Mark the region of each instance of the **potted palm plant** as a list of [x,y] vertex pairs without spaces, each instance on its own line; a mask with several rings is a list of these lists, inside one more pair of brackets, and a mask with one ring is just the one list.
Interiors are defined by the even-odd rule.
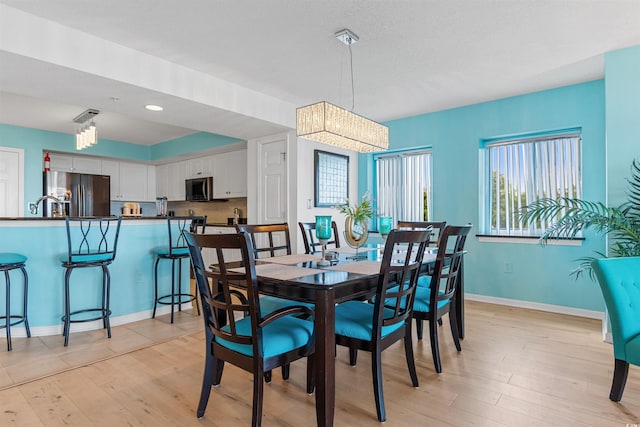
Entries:
[[[603,235],[609,235],[613,242],[610,247],[610,257],[623,257],[640,256],[640,161],[634,160],[631,166],[631,177],[629,181],[628,201],[616,207],[608,207],[601,202],[595,202],[572,198],[560,198],[556,199],[544,198],[523,207],[519,213],[522,220],[528,222],[558,219],[547,229],[541,237],[542,244],[546,243],[548,239],[574,237],[582,230],[589,229]],[[577,278],[583,273],[588,272],[589,276],[596,280],[590,265],[596,257],[584,257],[577,260],[581,263],[572,273]],[[597,252],[599,258],[607,256]]]

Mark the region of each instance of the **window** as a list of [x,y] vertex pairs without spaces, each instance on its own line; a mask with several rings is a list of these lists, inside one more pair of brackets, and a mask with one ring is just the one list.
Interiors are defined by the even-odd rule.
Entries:
[[410,221],[427,221],[431,216],[432,207],[431,198],[431,152],[407,152],[390,155],[383,155],[376,158],[376,192],[377,214],[381,216],[391,216],[395,223],[399,220]]
[[483,234],[514,236],[540,236],[550,224],[538,222],[530,224],[521,222],[518,217],[518,211],[523,207],[538,199],[566,197],[573,198],[582,198],[581,147],[581,140],[579,132],[574,132],[536,137],[486,142],[485,149],[481,151],[484,162],[483,172],[484,191],[481,203],[484,207],[481,220],[484,229]]
[[319,150],[314,150],[314,157],[315,179],[315,207],[332,207],[336,205],[344,203],[348,196],[348,192],[349,184],[348,180],[349,172],[349,157]]

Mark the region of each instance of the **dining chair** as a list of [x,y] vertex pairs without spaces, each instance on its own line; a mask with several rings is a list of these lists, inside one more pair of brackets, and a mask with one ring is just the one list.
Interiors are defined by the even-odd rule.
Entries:
[[[323,245],[315,240],[315,236],[316,222],[298,222],[299,227],[302,233],[303,241],[305,248],[305,254],[315,254],[317,248],[321,248]],[[336,222],[332,221],[331,225],[332,227],[333,239],[328,241],[326,245],[332,245],[336,248],[339,248],[340,246],[339,234]]]
[[[238,232],[244,232],[248,234],[251,241],[254,260],[283,255],[291,255],[291,242],[288,223],[277,223],[275,224],[236,224],[235,227]],[[287,307],[303,304],[313,309],[313,305],[271,296],[263,296],[260,297],[260,303],[261,311],[265,313],[273,312]],[[289,364],[282,365],[282,375],[283,379],[288,380],[289,376]],[[265,374],[265,381],[271,382],[271,373],[270,371]]]
[[[250,237],[247,233],[241,232],[235,234],[207,235],[188,233],[187,241],[193,264],[202,305],[206,337],[206,355],[201,394],[197,410],[197,418],[203,418],[212,387],[220,385],[225,361],[253,374],[252,426],[260,426],[262,417],[263,393],[263,377],[266,372],[301,358],[307,358],[307,391],[312,394],[314,385],[313,377],[314,322],[302,319],[300,315],[313,317],[314,313],[308,306],[291,306],[266,314],[262,312],[259,301],[258,287]],[[215,248],[219,263],[217,270],[207,270],[202,259],[201,248]],[[224,257],[224,250],[240,251],[243,267],[228,269]]]
[[[428,230],[392,230],[387,238],[381,264],[374,302],[370,303],[362,301],[347,301],[336,306],[335,313],[336,344],[348,347],[351,355],[355,355],[358,350],[369,351],[371,355],[372,380],[378,420],[382,422],[386,420],[381,365],[381,352],[399,340],[404,340],[405,355],[410,376],[414,388],[419,386],[415,366],[411,333],[413,302],[423,255],[430,236]],[[400,258],[396,257],[398,253],[402,254]]]
[[423,321],[428,320],[433,360],[436,372],[442,372],[438,340],[437,326],[442,316],[448,313],[453,338],[457,351],[461,351],[461,347],[458,332],[455,302],[458,280],[458,276],[461,272],[462,259],[464,252],[464,246],[472,225],[468,224],[464,226],[446,226],[440,234],[438,250],[432,276],[420,276],[413,306],[413,316],[416,320],[416,327],[418,339],[422,339]]
[[630,364],[640,366],[640,318],[638,314],[638,308],[640,304],[640,257],[621,257],[595,260],[591,263],[601,288],[610,320],[613,344],[614,361],[614,373],[609,399],[615,402],[619,402],[623,394]]

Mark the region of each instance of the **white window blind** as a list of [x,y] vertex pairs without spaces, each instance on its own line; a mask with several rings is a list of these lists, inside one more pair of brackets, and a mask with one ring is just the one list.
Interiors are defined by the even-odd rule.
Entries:
[[486,155],[486,175],[484,179],[489,191],[485,191],[485,233],[498,235],[521,236],[540,236],[553,220],[548,222],[524,223],[518,219],[518,211],[523,207],[538,199],[547,198],[556,199],[560,197],[581,198],[582,194],[581,150],[581,139],[579,133],[573,133],[539,138],[522,139],[487,144]]
[[376,159],[377,190],[376,194],[377,212],[379,216],[391,216],[396,224],[398,220],[411,221],[420,221],[429,220],[431,209],[431,152],[414,152],[398,154],[390,156],[381,156]]

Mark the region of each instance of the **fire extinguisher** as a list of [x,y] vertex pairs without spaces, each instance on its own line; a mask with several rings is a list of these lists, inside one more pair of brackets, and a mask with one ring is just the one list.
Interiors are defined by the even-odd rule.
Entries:
[[50,159],[49,152],[46,152],[44,159],[44,171],[46,172],[50,171]]

